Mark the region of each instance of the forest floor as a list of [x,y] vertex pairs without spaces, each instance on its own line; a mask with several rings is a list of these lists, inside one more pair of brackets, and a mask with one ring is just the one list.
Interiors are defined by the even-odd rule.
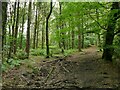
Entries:
[[86,49],[83,49],[82,52],[77,52],[69,56],[63,58],[61,57],[54,57],[50,59],[41,58],[40,56],[31,56],[30,60],[28,61],[23,62],[23,64],[18,68],[16,67],[3,74],[3,87],[7,87],[7,88],[11,87],[18,88],[24,87],[25,88],[31,88],[35,87],[44,88],[51,88],[48,90],[53,90],[53,88],[59,88],[59,90],[65,90],[69,88],[72,88],[68,90],[79,90],[79,88],[116,88],[120,86],[120,81],[119,83],[120,77],[119,78],[120,73],[117,67],[111,63],[110,62],[106,62],[103,60],[101,58],[102,53],[97,51],[97,47],[93,46]]

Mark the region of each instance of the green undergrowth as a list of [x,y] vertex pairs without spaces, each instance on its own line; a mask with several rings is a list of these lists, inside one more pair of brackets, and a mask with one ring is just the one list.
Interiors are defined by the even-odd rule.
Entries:
[[[57,56],[61,55],[60,56],[62,55],[65,56],[72,54],[72,53],[77,51],[77,49],[74,49],[64,50],[64,53],[62,53],[62,50],[55,47],[50,47],[50,57],[58,55]],[[34,56],[46,56],[46,49],[41,49],[37,48],[39,49],[32,49],[30,50],[30,54]]]
[[79,51],[76,49],[68,49],[70,50],[65,50],[64,55],[64,56],[68,56],[72,54],[74,54],[72,53]]
[[34,56],[41,56],[39,55],[45,56],[46,54],[46,50],[45,49],[41,49],[37,48],[39,49],[32,49],[30,50],[30,54]]
[[19,68],[19,67],[22,63],[23,62],[19,59],[15,59],[11,58],[9,59],[8,59],[2,63],[2,70],[3,72],[7,72],[8,70],[14,68],[15,67]]
[[55,47],[50,47],[50,58],[48,59],[45,58],[46,54],[46,49],[38,49],[40,48],[36,49],[31,49],[30,51],[30,55],[29,59],[26,59],[26,55],[27,56],[25,52],[21,50],[19,50],[16,54],[16,55],[9,59],[5,58],[7,59],[3,60],[2,67],[2,71],[5,72],[6,72],[11,69],[15,67],[19,69],[21,65],[25,65],[22,67],[28,67],[26,68],[33,69],[34,71],[34,67],[38,64],[43,60],[44,61],[51,61],[56,59],[56,56],[59,60],[59,58],[63,57],[63,58],[72,54],[78,51],[79,50],[75,49],[64,50],[64,53],[61,52],[61,49],[59,49]]

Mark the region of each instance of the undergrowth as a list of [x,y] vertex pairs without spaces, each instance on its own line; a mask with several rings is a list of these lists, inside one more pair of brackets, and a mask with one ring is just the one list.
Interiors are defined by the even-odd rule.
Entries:
[[15,67],[19,68],[19,67],[21,64],[21,60],[19,59],[15,59],[11,58],[7,60],[2,63],[2,71],[5,72],[10,69]]

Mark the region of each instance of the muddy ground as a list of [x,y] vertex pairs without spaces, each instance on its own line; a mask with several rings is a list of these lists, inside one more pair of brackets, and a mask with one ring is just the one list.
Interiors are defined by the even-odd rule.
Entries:
[[33,60],[35,60],[35,62],[31,64],[32,66],[27,65],[27,67],[24,62],[19,68],[15,68],[11,70],[10,69],[7,73],[3,73],[3,88],[7,88],[11,87],[18,88],[40,88],[49,89],[53,90],[53,88],[56,88],[60,90],[68,90],[66,89],[73,90],[79,90],[79,88],[118,88],[120,85],[120,75],[119,68],[115,65],[109,62],[105,62],[105,61],[101,59],[101,52],[98,52],[95,46],[92,46],[92,47],[85,49],[82,50],[82,52],[77,52],[67,57],[63,58],[57,57],[53,59],[55,60],[49,60],[42,58],[41,60],[37,59],[40,57],[38,56],[33,57],[30,62]]

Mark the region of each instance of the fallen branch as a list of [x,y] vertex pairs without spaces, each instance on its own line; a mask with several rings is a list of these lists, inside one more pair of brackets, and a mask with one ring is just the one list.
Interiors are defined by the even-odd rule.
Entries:
[[22,74],[21,76],[28,84],[29,82]]
[[69,73],[70,71],[65,68],[62,64],[63,63],[60,63],[61,67],[67,72]]
[[46,83],[48,79],[51,75],[55,68],[54,65],[51,70],[44,81],[44,83]]

